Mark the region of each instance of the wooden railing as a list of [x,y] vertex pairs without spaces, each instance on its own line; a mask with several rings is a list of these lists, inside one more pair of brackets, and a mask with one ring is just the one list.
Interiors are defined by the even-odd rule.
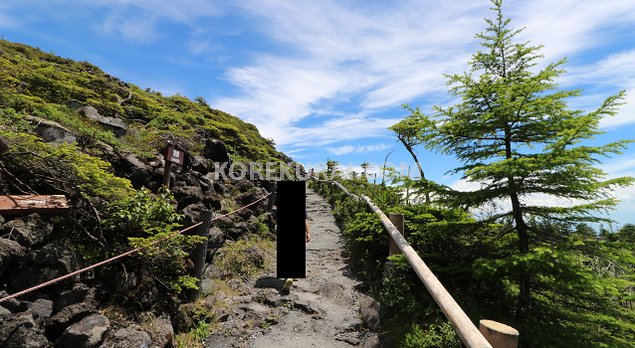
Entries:
[[402,233],[380,209],[366,195],[358,196],[352,193],[337,181],[326,181],[337,187],[350,197],[356,200],[365,202],[372,211],[378,216],[394,243],[402,253],[437,304],[451,324],[454,330],[465,346],[469,348],[517,348],[519,333],[513,328],[504,324],[489,320],[481,320],[479,330],[441,283],[421,258],[406,240]]

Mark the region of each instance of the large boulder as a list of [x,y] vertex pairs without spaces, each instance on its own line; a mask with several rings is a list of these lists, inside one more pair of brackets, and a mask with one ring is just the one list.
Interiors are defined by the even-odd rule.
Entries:
[[0,238],[0,276],[8,269],[13,266],[15,262],[21,259],[26,253],[26,249],[16,242],[5,238]]
[[370,330],[375,331],[379,329],[380,323],[380,303],[372,299],[369,299],[363,302],[360,308],[360,312],[362,319],[364,323]]
[[257,187],[253,187],[250,191],[240,194],[236,199],[237,203],[243,206],[250,204],[260,199],[262,200],[248,207],[255,213],[253,214],[259,215],[265,213],[267,210],[268,203],[268,199],[263,199],[267,195],[267,191],[261,188]]
[[78,268],[78,263],[76,254],[68,249],[67,245],[48,244],[38,250],[34,250],[26,254],[24,261],[16,270],[9,282],[9,289],[16,291],[25,289],[66,274],[71,272]]
[[139,320],[140,324],[148,333],[152,339],[153,347],[166,348],[173,347],[174,331],[171,320],[169,315],[165,314],[158,316],[150,312],[143,312],[139,314]]
[[27,116],[24,118],[32,124],[36,125],[34,132],[42,137],[44,141],[57,143],[62,142],[68,142],[66,143],[76,142],[76,137],[66,128],[60,124],[56,122],[33,116]]
[[37,299],[37,300],[28,304],[28,311],[32,313],[34,317],[41,320],[48,318],[52,315],[53,311],[53,303],[51,300],[43,299]]
[[117,137],[121,137],[127,133],[128,128],[125,122],[119,118],[111,117],[104,116],[99,113],[97,109],[91,106],[84,106],[77,109],[78,112],[86,117],[103,125],[114,133]]
[[99,347],[100,343],[103,341],[104,335],[110,327],[110,323],[107,317],[100,314],[93,314],[68,327],[56,342],[56,346],[61,347],[94,348]]
[[203,175],[209,173],[210,169],[210,164],[209,159],[206,158],[202,156],[193,156],[191,162],[191,168],[195,171]]
[[205,146],[203,152],[203,157],[217,163],[230,163],[231,161],[230,157],[228,153],[226,145],[222,141],[215,139],[206,139]]
[[75,283],[72,289],[63,292],[55,299],[54,304],[54,310],[57,312],[61,311],[64,308],[72,305],[81,303],[86,304],[92,307],[95,307],[97,303],[96,298],[95,288],[92,288],[82,283]]
[[53,344],[49,342],[45,336],[38,329],[22,326],[18,327],[12,335],[6,340],[2,346],[4,348],[48,348],[53,347]]
[[142,331],[131,328],[123,328],[118,330],[112,334],[107,336],[100,348],[119,348],[123,347],[138,348],[148,348],[152,347],[152,340],[150,336],[147,332]]
[[[23,312],[28,310],[29,306],[27,301],[21,301],[20,299],[16,298],[12,298],[10,299],[5,301],[1,303],[3,307],[9,311],[11,313],[18,313]],[[9,296],[9,295],[10,294],[3,290],[4,291],[0,291],[0,298],[3,298]]]
[[183,209],[183,208],[193,204],[200,203],[204,198],[204,193],[200,187],[192,186],[178,186],[172,188],[172,193],[177,202],[177,209]]
[[141,161],[139,158],[132,154],[127,154],[122,158],[123,170],[125,175],[124,176],[130,179],[134,187],[139,187],[143,186],[149,182],[152,177],[153,173],[153,168]]
[[36,212],[23,217],[7,222],[0,227],[0,234],[9,234],[19,243],[24,246],[29,247],[42,243],[53,233],[53,227],[51,223],[43,221],[41,217]]
[[69,326],[78,322],[84,318],[92,314],[96,311],[92,304],[82,303],[77,303],[64,308],[46,321],[44,325],[47,337],[51,338],[53,340],[60,336]]
[[5,342],[21,327],[31,330],[37,330],[37,325],[31,313],[22,313],[17,315],[11,314],[6,314],[0,315],[0,347]]

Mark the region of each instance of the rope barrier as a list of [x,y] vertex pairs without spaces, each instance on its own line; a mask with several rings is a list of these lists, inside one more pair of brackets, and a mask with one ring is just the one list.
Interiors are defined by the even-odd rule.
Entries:
[[[171,234],[163,238],[157,240],[146,246],[136,248],[86,267],[59,277],[40,284],[5,297],[0,298],[0,303],[26,294],[51,285],[61,281],[75,276],[106,264],[112,262],[130,255],[170,239],[178,235],[200,226],[203,222],[201,221],[184,229]],[[216,217],[211,219],[210,223],[221,218],[234,214],[251,206],[263,200],[271,195],[269,192],[268,194],[248,204],[233,211]]]

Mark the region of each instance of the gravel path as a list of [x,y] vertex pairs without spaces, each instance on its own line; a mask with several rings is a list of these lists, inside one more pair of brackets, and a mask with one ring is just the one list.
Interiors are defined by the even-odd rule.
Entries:
[[[344,251],[344,243],[339,229],[336,224],[328,202],[308,188],[306,201],[312,240],[307,245],[307,278],[296,281],[290,293],[298,298],[295,302],[308,305],[309,310],[292,310],[280,318],[278,324],[271,326],[271,330],[255,338],[249,346],[256,348],[317,347],[329,348],[350,347],[358,344],[363,333],[359,310],[359,303],[368,297],[354,289],[360,282],[349,276],[349,269]],[[313,310],[317,313],[308,313]]]
[[256,279],[246,284],[238,296],[226,300],[230,308],[222,325],[222,334],[214,334],[207,339],[205,346],[219,348],[271,348],[294,348],[303,347],[338,348],[359,347],[361,342],[368,332],[363,326],[359,309],[361,304],[371,300],[368,296],[355,290],[361,282],[354,279],[350,274],[342,233],[335,223],[330,206],[327,201],[311,190],[307,189],[307,210],[312,239],[307,245],[307,278],[296,281],[288,295],[280,294],[283,280],[275,278],[275,261]]

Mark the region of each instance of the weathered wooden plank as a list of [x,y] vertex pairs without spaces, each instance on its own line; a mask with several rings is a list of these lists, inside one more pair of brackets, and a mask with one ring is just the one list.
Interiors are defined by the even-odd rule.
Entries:
[[5,215],[9,215],[26,214],[35,212],[40,213],[60,213],[68,211],[70,208],[64,195],[10,195],[6,196],[0,196],[0,214]]

